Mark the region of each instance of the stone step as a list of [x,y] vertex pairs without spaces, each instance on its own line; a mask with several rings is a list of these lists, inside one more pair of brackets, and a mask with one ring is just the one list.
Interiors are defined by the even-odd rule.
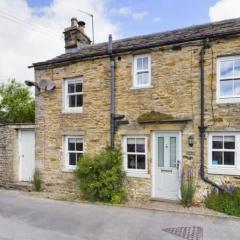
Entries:
[[30,192],[32,191],[32,183],[30,182],[16,182],[14,183],[8,184],[8,186],[6,186],[6,188],[11,189],[23,191]]

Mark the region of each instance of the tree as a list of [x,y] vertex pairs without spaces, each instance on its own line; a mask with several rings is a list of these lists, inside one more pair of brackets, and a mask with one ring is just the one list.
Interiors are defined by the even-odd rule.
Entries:
[[0,85],[0,121],[7,123],[33,123],[35,119],[35,101],[31,94],[29,90],[26,86],[22,84],[17,82],[13,79],[8,82],[8,83]]

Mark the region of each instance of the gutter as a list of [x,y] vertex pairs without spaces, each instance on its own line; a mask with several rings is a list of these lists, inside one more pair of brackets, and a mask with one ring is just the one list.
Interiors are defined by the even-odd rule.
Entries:
[[[213,38],[211,39],[217,38],[240,34],[240,30],[230,31],[221,33],[209,34],[204,36],[192,37],[176,40],[168,41],[161,43],[153,43],[146,46],[141,46],[130,47],[123,49],[119,50],[117,49],[113,50],[112,48],[111,53],[112,55],[115,54],[126,52],[152,48],[157,47],[165,46],[190,42],[201,40],[208,38]],[[86,59],[103,56],[108,56],[110,51],[106,50],[96,54],[96,53],[89,54],[85,56],[75,56],[60,60],[57,61],[37,63],[32,65],[33,66],[29,66],[29,68],[41,67],[45,67],[49,65],[62,63],[66,63],[69,61],[78,61],[81,59]]]
[[201,159],[200,173],[201,179],[205,182],[211,185],[221,191],[225,190],[220,186],[206,177],[205,175],[205,171],[204,167],[205,163],[205,155],[204,157],[205,149],[205,145],[204,147],[205,141],[205,134],[207,126],[205,126],[205,99],[204,101],[205,93],[205,87],[204,68],[204,64],[205,60],[204,58],[206,50],[207,49],[211,47],[209,41],[209,39],[204,39],[202,47],[200,53],[200,107],[201,111],[200,116],[200,125],[199,129],[200,135],[200,161]]
[[110,145],[111,149],[113,149],[115,145],[115,106],[115,60],[112,54],[112,36],[110,33],[108,43],[108,52],[110,59],[110,69],[111,67],[110,75],[111,73],[110,82]]

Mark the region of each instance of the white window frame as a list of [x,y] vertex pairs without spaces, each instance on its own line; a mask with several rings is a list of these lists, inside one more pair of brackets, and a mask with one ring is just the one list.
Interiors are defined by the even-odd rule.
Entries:
[[[71,135],[73,136],[67,135],[69,136],[64,136],[64,169],[67,170],[72,170],[76,169],[77,165],[69,165],[69,162],[68,153],[71,152],[81,153],[84,154],[84,140],[82,136]],[[83,145],[83,150],[81,151],[68,151],[68,139],[70,138],[77,138],[82,139]]]
[[[227,61],[240,60],[240,55],[238,56],[233,56],[221,57],[217,59],[217,80],[216,97],[217,97],[216,102],[221,104],[222,103],[236,103],[240,102],[240,95],[225,96],[221,96],[220,93],[220,83],[221,79],[220,75],[221,71],[220,65],[221,67],[221,62]],[[232,79],[239,79],[236,77]],[[239,78],[240,80],[240,75]],[[222,79],[224,79],[223,77]],[[226,79],[228,79],[227,77]]]
[[[213,174],[233,175],[240,175],[240,132],[210,132],[208,138],[208,173]],[[216,165],[212,164],[212,151],[214,151],[214,149],[212,149],[212,144],[213,136],[234,136],[235,138],[235,165]]]
[[72,113],[81,112],[83,111],[83,107],[69,107],[69,102],[68,97],[71,95],[82,95],[84,94],[82,90],[82,92],[69,94],[68,91],[68,84],[75,83],[82,83],[83,85],[83,81],[82,78],[72,78],[68,79],[65,79],[64,82],[64,95],[63,104],[64,108],[63,112],[66,113]]
[[[123,145],[123,150],[124,164],[124,168],[126,172],[127,176],[132,177],[142,177],[149,178],[148,171],[148,141],[146,136],[138,135],[139,136],[132,135],[128,135],[130,136],[124,136],[123,139],[122,143]],[[127,155],[128,157],[127,148],[127,139],[129,139],[130,138],[136,138],[134,139],[140,138],[145,140],[145,154],[141,154],[144,155],[145,155],[145,169],[129,169],[128,166],[128,162]]]
[[[151,87],[151,55],[149,54],[143,54],[139,55],[135,55],[133,58],[133,88],[147,88]],[[137,60],[138,58],[142,58],[144,57],[148,57],[148,69],[147,69],[149,76],[149,80],[147,84],[143,84],[139,85],[137,81],[137,74],[140,72],[146,72],[146,70],[137,70]]]

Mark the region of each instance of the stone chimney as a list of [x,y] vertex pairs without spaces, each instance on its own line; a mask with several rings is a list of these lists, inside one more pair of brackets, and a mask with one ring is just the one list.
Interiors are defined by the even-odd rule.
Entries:
[[72,52],[76,51],[82,47],[86,45],[90,45],[91,44],[91,40],[89,38],[85,33],[85,22],[81,21],[78,21],[77,18],[72,18],[71,21],[71,26],[67,28],[65,28],[63,33],[64,33],[65,44],[65,48],[66,52]]

